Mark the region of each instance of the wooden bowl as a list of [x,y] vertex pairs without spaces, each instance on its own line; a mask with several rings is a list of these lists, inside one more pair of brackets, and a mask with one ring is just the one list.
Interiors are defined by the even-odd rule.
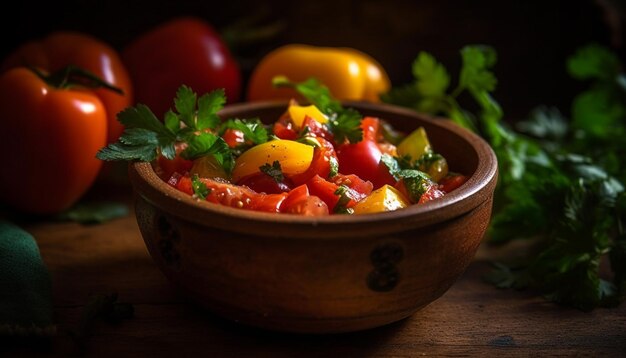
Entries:
[[[479,137],[447,120],[431,119],[409,110],[387,105],[349,102],[345,106],[354,107],[363,114],[383,118],[396,128],[408,132],[420,126],[425,128],[435,149],[447,158],[451,170],[471,176],[463,186],[439,199],[393,212],[362,215],[338,215],[315,218],[247,211],[198,201],[166,184],[155,173],[149,163],[132,163],[128,172],[136,194],[136,215],[141,232],[151,255],[164,274],[199,304],[217,314],[236,321],[273,330],[294,332],[325,333],[356,331],[384,325],[407,317],[441,296],[465,270],[473,258],[488,225],[497,175],[497,160],[491,148]],[[224,118],[244,118],[259,117],[268,123],[277,119],[286,110],[286,103],[262,102],[228,106],[219,113]]]

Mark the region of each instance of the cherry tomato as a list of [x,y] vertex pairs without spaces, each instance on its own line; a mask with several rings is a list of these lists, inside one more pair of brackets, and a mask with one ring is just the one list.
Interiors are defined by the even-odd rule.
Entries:
[[382,153],[377,143],[379,126],[379,119],[372,117],[364,117],[361,123],[361,127],[363,131],[363,137],[362,141],[352,144],[342,144],[337,150],[337,155],[339,162],[339,172],[354,174],[365,180],[371,181],[375,189],[379,188],[386,184],[395,185],[396,181],[390,173],[386,165],[381,161]]
[[396,182],[386,166],[381,160],[382,154],[376,143],[370,140],[364,140],[355,144],[345,144],[340,146],[337,151],[337,156],[339,163],[339,171],[343,173],[352,173],[365,180],[371,181],[375,189],[381,187],[386,184],[393,186]]

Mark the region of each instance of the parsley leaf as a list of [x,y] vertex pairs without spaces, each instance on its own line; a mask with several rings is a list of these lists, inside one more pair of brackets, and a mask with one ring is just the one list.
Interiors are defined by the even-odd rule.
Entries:
[[195,110],[197,99],[196,93],[192,91],[190,87],[183,85],[177,91],[176,97],[174,101],[176,110],[177,110],[179,119],[181,121],[186,125],[191,128],[196,128],[195,117]]
[[341,214],[353,214],[354,210],[351,208],[347,208],[347,204],[352,200],[350,189],[345,185],[341,185],[335,190],[334,194],[339,196],[339,200],[333,209],[333,212]]
[[574,78],[582,80],[593,79],[606,80],[610,81],[614,80],[620,71],[620,63],[617,56],[604,47],[596,44],[592,44],[579,49],[575,54],[568,59],[567,64],[567,69],[570,75]]
[[417,84],[417,89],[423,96],[439,96],[445,93],[450,83],[450,78],[444,66],[438,62],[436,60],[432,55],[426,52],[420,52],[412,67],[414,77],[419,80]]
[[199,130],[216,128],[220,123],[220,119],[217,113],[220,109],[222,109],[226,101],[225,93],[224,89],[219,89],[203,95],[198,99],[197,120],[196,129]]
[[[491,242],[501,244],[518,239],[532,239],[537,249],[520,261],[506,264],[498,263],[488,279],[499,287],[533,288],[541,291],[548,299],[585,310],[598,306],[616,305],[626,297],[626,201],[626,104],[626,81],[617,56],[596,44],[581,49],[569,59],[567,66],[572,77],[594,82],[574,99],[571,112],[573,117],[570,122],[556,108],[540,107],[532,112],[528,120],[518,123],[518,129],[525,134],[514,131],[501,121],[502,110],[492,95],[498,82],[491,69],[498,59],[494,50],[484,46],[466,46],[461,52],[463,62],[458,85],[451,93],[445,93],[443,72],[435,60],[423,55],[418,56],[413,68],[415,83],[393,90],[382,98],[387,101],[436,115],[445,115],[460,124],[476,131],[489,141],[497,156],[500,169],[500,179],[495,198],[496,202],[488,236]],[[407,182],[407,178],[425,179],[413,169],[433,159],[424,157],[412,164],[410,158],[382,157],[383,161],[395,177]],[[467,92],[479,107],[475,114],[459,106],[456,98]],[[600,261],[607,255],[614,273],[612,282],[600,277]],[[410,185],[416,194],[423,188],[417,180]]]
[[397,180],[402,180],[409,195],[409,198],[413,203],[418,202],[421,197],[434,183],[427,174],[422,171],[411,167],[410,169],[401,169],[406,165],[405,158],[397,158],[388,154],[384,154],[381,156],[381,160],[387,167],[391,175]]
[[319,110],[326,114],[337,113],[343,110],[341,103],[333,98],[329,89],[315,78],[310,78],[300,83],[292,82],[284,76],[277,76],[272,79],[273,86],[278,88],[285,87],[294,89],[309,101],[315,105]]
[[254,145],[261,144],[267,142],[269,137],[268,132],[264,125],[257,117],[253,119],[229,119],[223,123],[220,129],[220,133],[222,133],[227,129],[234,129],[238,130],[242,132],[244,136],[244,140],[251,142]]
[[360,124],[363,116],[357,111],[351,108],[344,108],[339,101],[333,98],[328,88],[322,84],[315,78],[309,78],[308,80],[298,83],[292,82],[284,76],[278,76],[273,79],[273,85],[276,87],[286,87],[294,89],[317,107],[321,111],[329,117],[328,125],[337,143],[342,143],[346,140],[352,143],[361,142],[363,133]]
[[271,177],[275,182],[279,183],[283,182],[285,178],[284,177],[281,166],[279,161],[274,161],[272,165],[271,165],[267,163],[259,167],[260,171],[265,174]]
[[221,137],[208,131],[217,127],[219,120],[217,113],[225,103],[224,90],[218,90],[202,95],[198,100],[196,94],[188,87],[183,85],[179,89],[174,101],[176,112],[169,110],[164,117],[164,123],[158,120],[147,106],[140,104],[134,107],[129,107],[118,114],[118,121],[124,125],[125,129],[118,141],[103,148],[97,153],[97,157],[102,160],[127,160],[154,161],[159,153],[170,160],[176,156],[176,144],[182,142],[187,143],[187,148],[180,154],[183,158],[191,160],[208,155],[213,155],[229,174],[234,166],[233,153]]
[[329,162],[330,170],[328,177],[328,178],[332,178],[336,176],[339,172],[339,165],[338,161],[336,157],[331,155],[329,158]]
[[495,51],[492,47],[477,45],[479,46],[466,46],[461,51],[463,63],[460,75],[460,88],[466,88],[478,92],[483,91],[490,92],[496,89],[497,80],[495,76],[489,69],[494,66],[497,60],[497,56]]
[[207,186],[204,182],[200,180],[197,174],[194,174],[191,179],[192,181],[192,189],[194,194],[197,198],[201,200],[205,200],[207,196],[211,193],[211,189],[207,187]]
[[362,116],[359,112],[349,107],[338,114],[331,114],[328,122],[330,129],[334,136],[336,142],[341,143],[346,140],[353,144],[361,141],[363,133],[361,127],[360,127]]

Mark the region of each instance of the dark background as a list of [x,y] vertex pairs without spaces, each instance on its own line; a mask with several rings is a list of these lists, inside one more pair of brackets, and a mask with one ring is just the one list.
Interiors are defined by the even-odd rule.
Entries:
[[218,3],[210,1],[169,1],[135,2],[118,0],[103,2],[86,0],[80,1],[49,2],[40,6],[26,1],[16,4],[18,11],[3,10],[2,18],[2,59],[24,41],[41,37],[54,30],[78,30],[94,35],[120,50],[136,36],[173,17],[184,15],[192,15],[205,19],[220,31],[226,32],[230,26],[244,20],[257,19],[257,25],[272,25],[280,31],[265,39],[233,47],[233,51],[238,58],[246,78],[259,58],[273,48],[286,43],[303,43],[316,45],[353,47],[368,53],[377,59],[388,72],[395,86],[411,81],[411,63],[419,51],[430,51],[456,76],[460,63],[459,51],[464,45],[479,43],[491,45],[498,51],[499,61],[495,69],[499,82],[496,98],[503,106],[507,120],[523,118],[534,106],[541,104],[556,105],[567,113],[572,98],[584,85],[569,78],[565,69],[566,58],[580,46],[594,41],[612,48],[624,59],[624,0],[522,1],[506,1],[484,0],[462,2],[449,0],[425,1],[391,0],[367,0],[303,1],[231,0]]

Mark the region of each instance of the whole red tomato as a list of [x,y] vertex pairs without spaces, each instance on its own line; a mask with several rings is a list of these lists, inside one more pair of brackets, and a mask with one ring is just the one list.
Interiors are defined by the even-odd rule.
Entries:
[[11,69],[0,76],[0,151],[3,155],[2,166],[0,173],[0,200],[22,211],[40,214],[49,214],[58,212],[68,208],[80,198],[92,184],[102,164],[95,156],[98,150],[106,144],[107,112],[97,94],[91,91],[73,88],[56,88],[48,84],[31,70],[22,67]]
[[353,174],[364,180],[370,181],[375,189],[387,184],[394,185],[396,182],[386,165],[381,161],[382,153],[376,141],[378,135],[379,125],[378,119],[371,117],[366,117],[362,120],[361,125],[363,132],[363,139],[359,142],[340,145],[337,150],[337,156],[339,163],[339,172]]
[[204,21],[194,18],[178,18],[164,24],[144,34],[128,45],[123,53],[123,59],[128,68],[134,83],[137,102],[148,105],[158,117],[164,114],[170,107],[177,90],[183,83],[199,93],[205,93],[218,88],[225,88],[227,99],[231,102],[239,100],[241,85],[241,76],[239,67],[218,34]]
[[97,39],[85,34],[68,32],[55,32],[41,40],[27,43],[20,47],[5,60],[2,65],[2,72],[14,67],[27,66],[42,68],[49,72],[54,72],[71,65],[78,67],[91,72],[104,81],[111,85],[121,89],[123,94],[104,89],[93,90],[105,107],[109,125],[104,129],[107,134],[108,142],[115,142],[123,130],[123,126],[117,121],[116,116],[120,111],[132,104],[133,94],[131,82],[127,72],[117,52],[108,45]]

